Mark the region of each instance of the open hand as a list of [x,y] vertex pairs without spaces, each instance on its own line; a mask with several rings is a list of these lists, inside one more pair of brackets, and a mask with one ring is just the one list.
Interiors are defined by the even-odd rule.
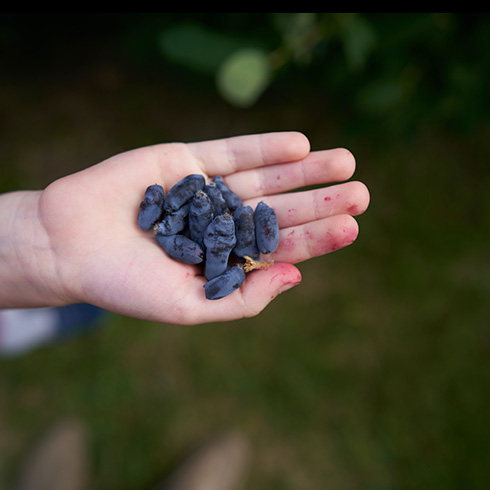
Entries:
[[[352,243],[358,235],[358,225],[353,217],[365,211],[369,202],[369,194],[363,183],[353,181],[344,182],[352,177],[355,167],[354,157],[345,148],[310,152],[309,140],[302,134],[293,131],[242,136],[195,143],[164,143],[124,152],[86,169],[55,181],[42,192],[39,204],[39,218],[48,237],[56,269],[55,273],[58,295],[64,302],[88,302],[114,312],[151,321],[180,324],[195,324],[236,319],[256,315],[280,293],[301,282],[301,276],[296,263],[337,250]],[[243,204],[254,207],[261,199],[275,209],[281,229],[279,247],[270,257],[275,262],[273,266],[248,273],[245,283],[234,293],[219,300],[208,300],[204,297],[202,267],[183,264],[169,258],[156,242],[152,231],[142,233],[136,222],[139,205],[147,186],[158,182],[167,191],[184,176],[193,173],[201,173],[209,180],[216,175],[222,175],[227,185],[243,199]],[[335,182],[341,183],[292,193],[288,191],[319,184],[331,184]]]

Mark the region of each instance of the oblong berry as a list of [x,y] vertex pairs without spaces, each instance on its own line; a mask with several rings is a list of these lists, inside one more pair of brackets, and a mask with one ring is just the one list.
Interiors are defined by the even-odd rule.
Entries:
[[155,226],[155,232],[162,235],[173,235],[181,232],[186,227],[190,204],[186,203],[176,210],[168,213],[164,213],[162,218]]
[[232,211],[239,207],[242,203],[242,199],[236,194],[232,191],[228,187],[221,176],[214,176],[213,181],[222,193],[223,197],[226,202],[228,206]]
[[233,217],[235,224],[236,244],[233,250],[233,253],[240,258],[247,256],[255,260],[259,260],[260,254],[256,242],[254,216],[254,209],[250,206],[240,206],[233,212]]
[[218,187],[215,182],[211,182],[205,185],[204,191],[210,198],[213,205],[214,214],[215,216],[229,212],[230,210],[223,196],[223,195]]
[[211,200],[207,194],[203,191],[198,191],[194,196],[190,202],[188,221],[190,238],[202,247],[204,246],[203,241],[204,231],[214,218],[213,211],[213,205]]
[[202,262],[204,258],[204,253],[203,249],[189,238],[183,235],[178,234],[174,235],[164,235],[156,233],[155,237],[157,242],[165,251],[170,257],[180,262],[187,264],[197,264]]
[[165,199],[165,210],[169,211],[174,211],[178,209],[192,198],[195,193],[203,189],[205,184],[205,179],[203,175],[199,174],[190,174],[183,178],[172,187],[168,192]]
[[239,288],[243,283],[245,279],[245,273],[240,266],[232,266],[222,274],[209,281],[204,284],[205,294],[206,298],[210,300],[214,300],[222,298],[230,294]]
[[233,218],[230,214],[224,214],[216,217],[213,220],[207,227],[205,231],[203,240],[206,252],[205,261],[205,277],[209,280],[223,273],[227,268],[230,254],[236,243],[235,230],[235,226]]
[[137,223],[141,230],[146,231],[150,230],[160,218],[162,214],[164,205],[164,191],[163,187],[157,184],[152,184],[145,191],[143,199],[140,204],[137,219]]
[[257,205],[254,213],[256,242],[261,253],[268,254],[276,250],[279,242],[279,228],[276,214],[273,208],[261,201]]

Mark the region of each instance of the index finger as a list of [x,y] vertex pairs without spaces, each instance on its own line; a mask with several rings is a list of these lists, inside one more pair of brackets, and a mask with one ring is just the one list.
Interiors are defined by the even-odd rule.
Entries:
[[310,142],[304,134],[294,131],[245,135],[194,143],[188,143],[188,147],[204,172],[211,176],[220,175],[225,176],[240,171],[270,165],[295,161],[306,157],[310,150]]

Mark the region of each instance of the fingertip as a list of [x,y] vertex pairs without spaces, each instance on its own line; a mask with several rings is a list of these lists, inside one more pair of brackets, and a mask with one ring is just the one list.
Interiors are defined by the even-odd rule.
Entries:
[[298,268],[292,264],[286,263],[277,263],[272,271],[274,274],[270,280],[270,284],[276,287],[279,294],[284,292],[288,290],[301,283],[302,277],[300,272]]
[[249,273],[248,279],[250,284],[260,281],[263,285],[267,285],[271,289],[279,289],[285,285],[290,283],[294,285],[302,281],[301,274],[298,268],[292,264],[284,262],[276,262],[269,267],[262,269],[258,269]]
[[353,216],[348,214],[338,215],[339,222],[339,226],[338,230],[339,234],[338,238],[338,242],[334,242],[333,251],[337,249],[343,248],[348,246],[355,242],[358,237],[359,233],[359,225],[357,221]]
[[333,150],[335,155],[337,168],[338,168],[338,176],[339,180],[347,180],[351,178],[354,174],[356,169],[356,160],[352,152],[346,148],[340,147]]
[[242,287],[242,298],[247,307],[248,312],[247,316],[254,316],[261,312],[272,300],[282,293],[300,284],[302,279],[300,271],[294,265],[287,263],[274,263],[271,267],[264,269],[259,269],[248,273],[246,280]]
[[304,133],[297,131],[285,131],[283,132],[267,133],[263,135],[264,139],[264,143],[262,147],[262,151],[264,155],[264,161],[270,164],[301,160],[307,156],[311,149],[310,142]]
[[298,152],[299,158],[304,158],[311,150],[311,144],[308,138],[304,133],[297,131],[290,132],[291,133],[295,141],[294,140],[296,151]]
[[370,202],[370,193],[368,188],[363,182],[357,181],[351,181],[350,185],[352,200],[355,204],[350,206],[348,210],[354,216],[362,214],[366,211],[369,206]]

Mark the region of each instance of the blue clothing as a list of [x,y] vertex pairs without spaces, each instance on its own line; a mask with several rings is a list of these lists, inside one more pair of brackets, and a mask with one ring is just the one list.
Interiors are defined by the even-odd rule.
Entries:
[[22,309],[6,309],[0,310],[0,357],[17,357],[38,348],[73,338],[100,326],[100,321],[106,314],[105,310],[89,304],[82,303],[58,307],[53,307]]

